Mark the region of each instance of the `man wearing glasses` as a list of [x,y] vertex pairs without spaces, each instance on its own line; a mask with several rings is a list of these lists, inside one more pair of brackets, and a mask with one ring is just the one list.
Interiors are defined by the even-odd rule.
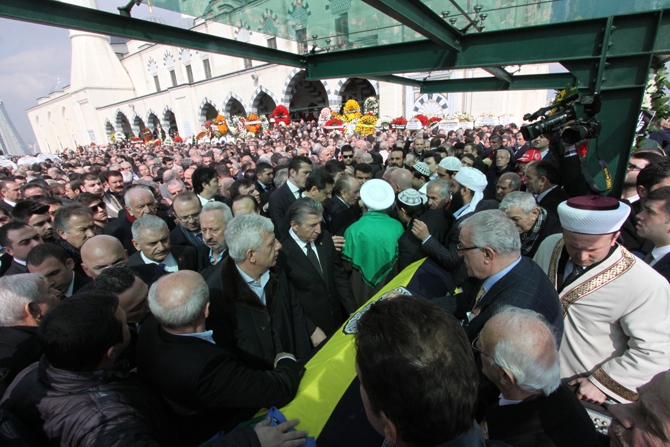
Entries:
[[501,210],[485,210],[474,214],[463,221],[459,226],[460,230],[458,251],[463,260],[470,278],[462,288],[466,291],[451,297],[441,298],[437,300],[461,319],[470,341],[476,338],[486,323],[500,306],[509,305],[538,312],[556,329],[556,342],[560,343],[563,331],[562,308],[556,291],[549,279],[534,261],[520,255],[520,242],[517,229]]
[[96,226],[96,234],[102,234],[105,227],[110,221],[107,211],[107,207],[101,195],[92,194],[83,192],[76,196],[74,202],[80,203],[89,209],[93,214],[93,219]]
[[344,145],[341,150],[341,154],[342,160],[347,166],[355,166],[354,159],[354,151],[351,145]]
[[177,226],[170,234],[170,240],[172,245],[197,247],[204,244],[200,222],[200,214],[202,209],[202,205],[197,195],[192,192],[183,192],[174,197],[173,206],[174,213],[179,222]]

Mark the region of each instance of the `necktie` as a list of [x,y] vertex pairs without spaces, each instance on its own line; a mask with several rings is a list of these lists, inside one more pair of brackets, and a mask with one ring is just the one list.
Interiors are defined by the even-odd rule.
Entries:
[[565,278],[561,287],[561,291],[566,287],[573,282],[580,276],[584,273],[585,269],[580,266],[574,265],[573,264],[573,269],[569,275]]
[[316,269],[319,273],[322,277],[323,276],[323,272],[320,264],[315,252],[314,251],[311,246],[311,243],[307,243],[309,244],[306,244],[307,256],[308,259]]
[[475,305],[474,303],[473,309],[473,313],[479,314],[478,310],[476,310],[479,303],[482,297],[485,293],[486,292],[483,285],[482,286],[476,296]]
[[654,256],[653,256],[652,252],[651,252],[647,254],[643,259],[644,262],[650,265],[654,260]]
[[162,269],[164,271],[166,270],[166,266],[165,264],[161,262],[161,263],[158,264],[158,267]]

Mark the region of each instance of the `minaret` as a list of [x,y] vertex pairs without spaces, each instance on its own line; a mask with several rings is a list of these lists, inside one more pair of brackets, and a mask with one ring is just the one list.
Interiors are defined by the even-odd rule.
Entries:
[[[86,32],[71,30],[70,35],[72,47],[72,59],[71,72],[70,95],[84,89],[99,89],[109,91],[118,91],[111,94],[110,100],[121,100],[134,96],[134,86],[128,74],[123,67],[111,46],[107,36]],[[97,9],[96,0],[64,0],[74,5]]]
[[0,100],[0,149],[4,155],[26,155],[30,154],[29,150],[18,133],[11,120],[3,104],[2,100]]

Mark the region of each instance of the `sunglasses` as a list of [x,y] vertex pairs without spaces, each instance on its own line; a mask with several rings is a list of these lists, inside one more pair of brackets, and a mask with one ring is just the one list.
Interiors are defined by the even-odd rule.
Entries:
[[342,158],[353,158],[353,155],[342,155]]
[[98,210],[102,210],[106,209],[106,206],[103,201],[98,203],[94,204],[88,206],[88,207],[92,212],[96,212]]

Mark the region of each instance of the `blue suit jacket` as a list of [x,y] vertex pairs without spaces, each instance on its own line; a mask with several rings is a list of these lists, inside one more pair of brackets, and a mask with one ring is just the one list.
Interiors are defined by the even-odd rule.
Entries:
[[[508,305],[535,311],[542,315],[554,328],[557,344],[560,345],[563,333],[563,318],[562,307],[556,290],[547,276],[534,261],[523,256],[521,261],[510,271],[491,287],[482,298],[478,306],[481,312],[471,321],[463,324],[470,341],[476,338],[486,323],[496,312],[501,306]],[[459,300],[459,305],[455,312],[456,318],[465,318],[464,311],[470,311],[474,305],[476,297],[483,281],[476,281],[469,293],[464,293],[453,297],[439,298],[437,302],[445,300]]]

